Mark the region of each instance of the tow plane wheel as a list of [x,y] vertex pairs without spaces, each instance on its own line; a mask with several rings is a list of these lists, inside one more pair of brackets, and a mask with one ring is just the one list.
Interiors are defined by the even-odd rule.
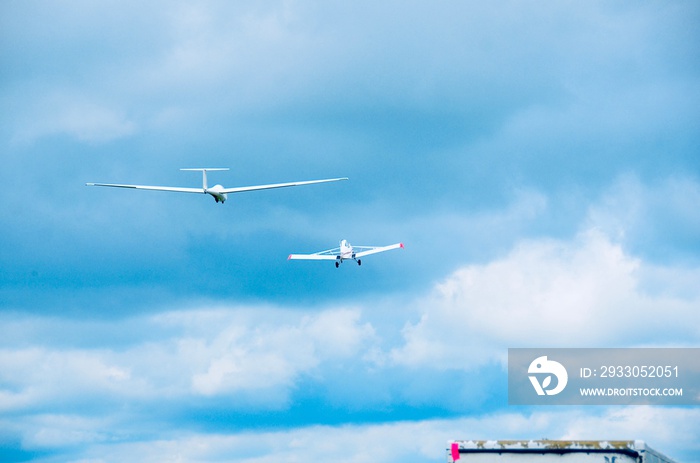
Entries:
[[339,262],[336,261],[335,263],[335,267],[338,268],[339,266]]
[[361,264],[361,259],[359,259],[357,261],[359,267]]

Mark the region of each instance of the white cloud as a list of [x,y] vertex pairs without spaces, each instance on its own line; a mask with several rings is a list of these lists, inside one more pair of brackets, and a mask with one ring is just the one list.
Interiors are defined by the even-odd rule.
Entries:
[[50,404],[62,403],[65,405],[78,402],[88,401],[95,397],[104,398],[116,395],[129,397],[134,395],[134,389],[141,381],[137,378],[132,378],[130,368],[123,365],[123,361],[108,350],[90,350],[70,349],[64,350],[53,348],[31,347],[23,349],[0,349],[0,410],[9,411],[29,408],[39,405],[54,407]]
[[[374,336],[372,326],[361,322],[359,309],[330,309],[318,313],[286,311],[260,307],[253,310],[242,308],[167,312],[155,316],[110,323],[111,330],[140,329],[139,333],[131,345],[109,348],[109,340],[103,340],[98,348],[36,346],[19,349],[7,348],[0,350],[0,407],[6,411],[36,406],[61,407],[60,403],[80,403],[93,398],[147,400],[182,397],[245,394],[260,407],[285,407],[288,395],[300,375],[313,373],[324,362],[335,362],[360,357]],[[56,326],[70,329],[71,334],[80,338],[84,332],[105,329],[92,323],[63,324],[59,320]],[[52,320],[33,319],[9,320],[7,326],[21,326],[50,324]],[[32,329],[27,338],[14,341],[41,344],[40,335],[47,327]],[[55,336],[46,340],[54,343]]]
[[82,92],[68,89],[56,89],[49,92],[42,89],[38,91],[40,98],[32,92],[31,99],[26,99],[21,94],[15,104],[18,109],[17,120],[13,123],[18,124],[12,142],[21,144],[30,143],[42,137],[56,135],[67,135],[81,142],[92,143],[103,143],[133,135],[137,130],[137,123],[127,115],[125,111],[113,103],[98,101]]
[[[700,451],[700,445],[697,441],[697,436],[700,431],[700,410],[689,408],[675,408],[639,406],[613,409],[606,412],[603,419],[598,416],[580,411],[569,422],[559,437],[563,439],[590,439],[602,437],[611,438],[617,436],[622,439],[637,439],[646,440],[648,445],[661,452],[674,456],[674,451],[678,451],[679,443],[684,442],[693,443],[687,446],[689,451],[697,456]],[[685,423],[679,426],[673,423]]]
[[109,420],[94,418],[90,418],[78,415],[66,415],[40,414],[29,418],[22,424],[26,426],[23,430],[22,443],[25,448],[63,448],[78,445],[92,444],[104,441],[107,435],[104,431]]
[[[594,408],[554,411],[536,411],[526,414],[509,412],[465,418],[359,425],[302,427],[276,431],[251,431],[207,434],[178,431],[164,433],[157,439],[110,441],[99,435],[100,422],[85,420],[76,424],[71,417],[40,416],[33,423],[38,430],[26,439],[27,447],[38,448],[59,444],[56,438],[66,438],[72,443],[81,438],[87,444],[69,457],[89,459],[96,458],[105,462],[127,461],[150,462],[155,461],[226,462],[255,463],[283,461],[300,462],[332,460],[357,463],[424,462],[444,460],[448,440],[487,439],[564,439],[645,440],[652,448],[684,462],[700,452],[700,446],[693,437],[700,428],[700,411],[686,408],[634,407],[599,410]],[[83,431],[70,433],[64,429],[78,429]]]
[[697,205],[700,204],[700,182],[688,176],[669,176],[645,183],[635,176],[628,174],[620,177],[606,190],[602,193],[601,198],[590,206],[587,213],[587,224],[601,229],[607,234],[623,241],[632,249],[640,249],[653,256],[656,260],[665,261],[671,259],[678,260],[690,248],[696,247],[700,242],[700,216]]
[[[222,306],[163,311],[159,314],[101,323],[68,322],[53,318],[4,316],[8,342],[0,353],[0,405],[5,410],[18,410],[37,405],[49,405],[57,396],[67,403],[95,398],[172,399],[187,397],[243,396],[257,407],[278,409],[288,406],[291,393],[302,378],[309,378],[331,388],[342,386],[323,382],[331,367],[340,365],[362,374],[374,374],[393,367],[403,371],[476,370],[491,362],[504,363],[506,347],[613,347],[641,345],[691,345],[700,339],[700,291],[696,284],[700,268],[654,265],[626,252],[623,246],[594,227],[568,240],[541,239],[521,241],[506,255],[486,263],[463,266],[438,283],[427,294],[409,302],[402,297],[361,301],[352,308],[319,307],[314,309]],[[539,195],[527,194],[505,214],[505,221],[530,220],[547,202]],[[349,398],[366,404],[389,400],[391,378],[376,390],[367,390],[376,397]],[[416,400],[430,402],[439,389],[418,387]],[[56,329],[71,334],[57,348]],[[91,339],[88,346],[72,340]],[[488,215],[482,219],[488,223],[498,219]],[[123,339],[115,333],[131,333]],[[342,393],[333,389],[328,396]]]
[[686,281],[687,269],[657,268],[625,253],[620,245],[613,242],[598,230],[593,229],[580,234],[573,241],[537,240],[520,242],[506,257],[483,265],[470,265],[457,270],[437,286],[432,294],[415,303],[414,310],[421,319],[404,327],[405,345],[392,349],[391,358],[398,364],[450,368],[460,365],[468,366],[494,360],[508,347],[608,347],[696,342],[698,334],[700,295],[697,290],[683,298],[670,294],[649,294],[641,284],[653,285],[657,278],[670,279],[669,273],[677,275],[679,281]]
[[[512,14],[504,15],[481,5],[450,5],[436,9],[413,3],[397,16],[394,7],[369,3],[360,8],[315,5],[302,2],[274,2],[244,6],[217,2],[194,5],[176,2],[165,7],[158,5],[46,7],[51,21],[40,20],[26,8],[11,12],[28,22],[13,34],[28,37],[23,45],[57,75],[40,66],[27,68],[43,78],[39,85],[53,89],[61,81],[74,82],[97,98],[89,99],[92,105],[76,104],[47,119],[39,105],[30,112],[45,122],[39,128],[29,122],[19,132],[30,138],[61,130],[88,141],[109,140],[132,133],[141,126],[108,101],[122,102],[127,113],[158,120],[167,107],[179,114],[190,114],[190,121],[220,119],[222,104],[225,114],[254,114],[281,107],[303,112],[310,107],[322,118],[337,117],[340,111],[363,112],[389,107],[412,107],[434,112],[435,102],[472,116],[471,107],[487,113],[502,106],[524,108],[538,101],[560,98],[564,80],[588,83],[592,76],[607,82],[628,82],[624,79],[608,79],[622,68],[620,58],[630,57],[628,40],[647,51],[649,23],[628,20],[635,15],[635,10],[620,16],[613,15],[617,27],[601,27],[601,19],[609,14],[607,6],[578,6],[572,15],[571,7],[535,9],[508,4]],[[26,92],[34,102],[45,100],[43,92]],[[515,81],[504,77],[512,75],[512,69],[519,69]],[[551,36],[562,38],[553,45]],[[591,99],[589,89],[582,101]],[[582,36],[588,45],[581,49]],[[96,42],[94,48],[83,45]],[[602,40],[590,42],[592,36]]]
[[181,343],[181,351],[185,356],[195,351],[198,357],[205,359],[203,365],[206,371],[193,373],[192,386],[195,393],[207,395],[278,387],[289,388],[298,374],[311,369],[318,365],[319,360],[314,351],[314,340],[306,336],[303,330],[296,326],[281,326],[260,332],[255,328],[241,330],[237,327],[227,327],[210,343],[200,340],[193,343]]
[[[338,208],[320,226],[318,202],[305,203],[303,216],[281,206],[257,213],[247,225],[228,205],[215,217],[209,208],[188,216],[176,209],[154,215],[160,196],[113,195],[140,205],[115,222],[116,203],[91,201],[112,219],[96,223],[97,209],[75,216],[76,204],[61,194],[45,195],[38,209],[17,208],[7,219],[25,240],[11,240],[6,261],[20,289],[4,309],[29,306],[50,288],[86,300],[84,315],[94,298],[115,299],[111,285],[145,288],[154,281],[175,297],[192,291],[218,295],[226,283],[203,290],[183,284],[201,269],[223,278],[248,267],[215,267],[219,242],[207,242],[208,234],[247,234],[263,245],[271,234],[293,233],[310,241],[343,230],[373,242],[380,223],[386,237],[410,241],[402,258],[415,259],[412,287],[403,294],[362,300],[354,307],[272,307],[168,308],[156,316],[98,315],[111,320],[67,323],[65,318],[23,314],[21,323],[8,323],[15,315],[0,312],[0,435],[20,424],[26,445],[35,448],[134,438],[143,442],[105,445],[84,458],[120,460],[207,459],[266,461],[285,453],[298,460],[324,459],[371,461],[404,457],[435,461],[435,435],[445,438],[530,433],[581,437],[592,430],[650,435],[661,425],[691,443],[699,420],[692,410],[629,408],[618,413],[580,412],[513,414],[452,421],[293,429],[280,432],[212,435],[178,432],[118,434],[119,425],[90,420],[83,415],[125,413],[124,423],[160,407],[179,411],[210,400],[238,410],[236,401],[252,401],[254,410],[284,409],[302,381],[314,384],[314,401],[343,396],[345,404],[444,404],[438,369],[465,370],[503,359],[505,346],[607,346],[695,344],[700,340],[700,270],[692,260],[698,248],[700,188],[695,180],[660,182],[651,187],[624,178],[589,209],[585,231],[572,239],[532,239],[533,224],[557,215],[556,226],[572,231],[587,206],[573,205],[561,219],[556,199],[541,192],[551,179],[573,176],[562,188],[597,182],[597,173],[639,168],[655,176],[657,169],[688,169],[696,164],[691,154],[697,110],[692,26],[698,7],[653,4],[639,8],[596,3],[534,8],[506,3],[509,8],[454,3],[440,8],[418,3],[404,5],[398,15],[394,4],[320,4],[280,1],[244,5],[215,1],[204,3],[135,3],[13,4],[3,17],[5,71],[2,90],[8,134],[21,144],[56,135],[87,144],[101,144],[126,165],[235,157],[238,166],[263,162],[265,170],[288,172],[285,157],[301,171],[335,156],[368,180],[350,197],[363,207],[340,208],[357,221],[338,220]],[[35,157],[40,176],[22,177],[23,185],[43,185],[46,192],[82,182],[52,173],[47,157],[63,157],[71,144],[49,144],[33,150],[10,145],[8,179]],[[521,188],[507,210],[486,211],[505,185]],[[678,253],[692,262],[652,264],[640,250]],[[76,151],[59,165],[69,169],[95,159],[95,150]],[[36,261],[50,276],[37,285],[23,280]],[[275,273],[251,272],[239,295]],[[26,187],[7,189],[6,205],[26,200]],[[74,303],[63,300],[30,309],[58,311]],[[140,134],[135,147],[108,143]],[[626,148],[620,165],[609,146]],[[261,257],[254,251],[235,250],[250,261]],[[315,297],[306,286],[289,297]],[[189,265],[190,253],[212,267]],[[339,372],[352,371],[354,378],[327,379]],[[473,396],[472,385],[449,386]],[[347,285],[352,298],[367,287]],[[164,427],[183,425],[173,418],[163,418]],[[442,281],[421,294],[438,272]],[[143,296],[135,290],[128,303],[139,304]],[[465,212],[488,199],[481,213]],[[67,203],[72,214],[48,213],[62,208]],[[660,151],[667,149],[672,162],[661,161]],[[121,266],[104,257],[119,253]],[[268,297],[259,286],[251,297]]]
[[335,361],[351,357],[365,347],[364,343],[374,335],[371,326],[360,322],[360,312],[356,309],[332,309],[318,313],[301,312],[296,313],[272,309],[259,308],[253,311],[225,309],[221,310],[171,313],[156,317],[156,322],[162,321],[192,332],[177,339],[177,356],[181,365],[185,364],[191,373],[191,385],[193,393],[206,395],[227,394],[243,391],[258,391],[262,389],[272,389],[278,391],[277,397],[284,402],[288,391],[300,374],[310,373],[324,361]]
[[[303,375],[323,375],[338,364],[352,365],[355,371],[385,370],[400,399],[432,404],[443,388],[409,391],[418,384],[406,384],[406,373],[416,377],[417,382],[434,380],[435,369],[468,369],[501,358],[505,347],[517,345],[596,346],[672,344],[684,338],[698,340],[698,290],[685,288],[681,295],[647,294],[641,282],[684,275],[684,269],[656,268],[627,254],[599,230],[591,230],[570,241],[542,240],[524,241],[504,257],[487,264],[467,266],[454,272],[412,307],[419,321],[407,324],[394,344],[384,345],[403,318],[388,322],[373,308],[324,308],[318,310],[230,307],[166,311],[156,315],[109,322],[109,330],[95,322],[84,323],[34,317],[2,324],[9,327],[34,327],[15,334],[12,343],[30,346],[22,349],[4,348],[0,353],[0,427],[28,450],[49,449],[57,458],[115,461],[234,461],[250,463],[328,459],[355,462],[433,461],[442,457],[447,439],[561,438],[566,439],[644,439],[655,448],[678,458],[700,452],[694,437],[700,426],[700,415],[692,408],[648,407],[572,409],[557,412],[503,413],[468,418],[362,425],[294,427],[279,431],[200,433],[169,423],[154,437],[146,428],[160,424],[135,424],[133,414],[109,404],[128,402],[175,407],[199,397],[217,397],[236,407],[235,401],[248,400],[255,411],[286,408],[292,390]],[[40,346],[49,325],[79,339],[83,330],[104,334],[133,331],[118,347],[108,348],[109,338],[92,348]],[[330,392],[372,403],[371,397],[353,398],[351,389]],[[366,394],[383,396],[387,391],[364,388]],[[97,409],[105,418],[92,418]]]

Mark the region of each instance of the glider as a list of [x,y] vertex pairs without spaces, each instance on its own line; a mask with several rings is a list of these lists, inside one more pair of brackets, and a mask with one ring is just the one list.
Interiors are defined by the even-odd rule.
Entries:
[[353,246],[345,240],[342,240],[339,247],[332,249],[311,254],[289,254],[288,260],[334,260],[336,268],[346,259],[352,259],[356,261],[358,265],[361,265],[361,257],[386,251],[399,248],[404,249],[403,243],[398,243],[387,246],[380,247],[372,246]]
[[288,187],[339,181],[348,179],[347,177],[339,178],[305,181],[282,183],[251,186],[230,188],[226,188],[218,184],[212,187],[208,187],[207,180],[207,171],[219,171],[230,170],[227,168],[184,168],[180,171],[201,171],[203,176],[202,187],[198,188],[171,187],[161,186],[136,185],[120,184],[92,183],[86,183],[86,186],[96,186],[126,188],[149,190],[207,194],[211,195],[217,203],[225,203],[228,193],[236,193],[250,191],[269,189]]

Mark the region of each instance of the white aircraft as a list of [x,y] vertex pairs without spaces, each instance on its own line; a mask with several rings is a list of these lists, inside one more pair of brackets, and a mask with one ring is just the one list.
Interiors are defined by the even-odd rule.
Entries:
[[127,188],[147,190],[167,191],[178,192],[208,194],[212,196],[217,203],[225,203],[228,193],[235,193],[258,190],[297,186],[337,181],[344,180],[348,180],[348,177],[307,181],[271,184],[244,187],[226,188],[218,184],[212,187],[208,187],[207,180],[207,172],[229,170],[228,168],[184,168],[180,171],[201,171],[203,176],[203,181],[202,188],[192,188],[138,185],[116,184],[94,183],[86,183],[86,186],[97,186]]
[[370,246],[353,246],[345,240],[342,240],[339,247],[332,249],[311,254],[289,254],[288,260],[334,260],[336,268],[346,259],[352,259],[356,261],[358,265],[361,265],[361,257],[386,251],[399,248],[404,249],[403,243],[398,243],[387,246],[380,247]]

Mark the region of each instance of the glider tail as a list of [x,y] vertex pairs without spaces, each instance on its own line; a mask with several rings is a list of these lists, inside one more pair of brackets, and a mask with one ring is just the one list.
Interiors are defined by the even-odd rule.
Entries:
[[179,170],[184,171],[201,171],[203,176],[202,180],[203,184],[203,188],[205,191],[208,189],[207,178],[207,171],[221,171],[230,170],[227,168],[182,168]]

